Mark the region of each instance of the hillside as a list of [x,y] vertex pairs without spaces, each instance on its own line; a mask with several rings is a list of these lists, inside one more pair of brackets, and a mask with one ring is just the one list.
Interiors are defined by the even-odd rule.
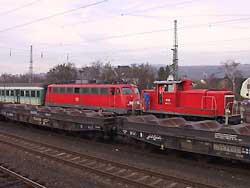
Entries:
[[[194,80],[198,80],[203,79],[203,78],[212,74],[213,74],[217,77],[221,78],[224,77],[224,71],[222,67],[223,66],[215,66],[204,65],[200,66],[180,66],[179,69],[179,75],[184,76],[186,75],[189,78]],[[249,77],[250,75],[250,64],[244,64],[239,66],[239,69],[244,77]],[[158,68],[165,65],[156,65],[157,69]]]

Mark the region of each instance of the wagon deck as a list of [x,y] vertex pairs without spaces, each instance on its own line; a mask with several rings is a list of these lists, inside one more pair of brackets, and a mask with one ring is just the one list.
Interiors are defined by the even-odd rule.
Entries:
[[159,119],[152,115],[147,116],[131,117],[123,117],[119,126],[119,134],[128,136],[128,137],[152,144],[161,147],[162,149],[166,148],[179,150],[221,157],[225,158],[236,159],[250,162],[250,125],[244,124],[226,126],[212,120],[208,120],[197,122],[186,121],[182,118],[175,118]]

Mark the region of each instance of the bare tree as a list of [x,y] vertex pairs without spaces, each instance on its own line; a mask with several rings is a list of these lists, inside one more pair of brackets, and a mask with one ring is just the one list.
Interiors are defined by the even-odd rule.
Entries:
[[228,80],[232,83],[232,90],[235,94],[236,92],[236,80],[237,78],[241,78],[242,76],[241,72],[238,68],[240,64],[241,63],[238,63],[233,60],[228,60],[224,62],[222,62],[225,73],[225,77],[229,79]]
[[102,68],[101,73],[102,71],[101,75],[101,79],[106,82],[111,83],[115,81],[116,81],[117,78],[116,73],[110,62],[106,63]]
[[164,67],[160,67],[158,71],[158,80],[167,80],[170,74],[170,70],[171,72],[170,68],[171,67],[167,65],[164,69]]
[[47,83],[68,83],[76,80],[77,78],[77,70],[73,63],[69,63],[65,64],[64,62],[64,64],[60,64],[50,69],[46,76]]
[[131,65],[132,71],[131,69],[132,77],[138,81],[135,84],[139,87],[140,91],[142,89],[148,89],[153,87],[153,83],[155,80],[155,74],[156,70],[148,63],[144,63],[137,65],[135,64]]
[[86,80],[99,80],[101,79],[101,75],[103,64],[102,62],[98,60],[99,61],[95,61],[91,63],[91,66],[85,66],[80,69],[81,75],[81,79]]

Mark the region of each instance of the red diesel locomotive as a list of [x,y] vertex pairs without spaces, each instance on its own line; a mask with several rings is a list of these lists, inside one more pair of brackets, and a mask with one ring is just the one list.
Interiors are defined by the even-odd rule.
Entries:
[[83,109],[102,110],[107,111],[114,112],[118,114],[127,114],[134,110],[140,110],[140,96],[138,88],[134,85],[130,84],[54,84],[48,86],[46,94],[45,103],[46,106],[74,107]]
[[151,90],[143,90],[142,95],[143,111],[146,113],[158,114],[162,114],[166,116],[178,115],[183,116],[196,117],[214,119],[224,119],[226,115],[232,119],[239,119],[239,112],[235,110],[234,101],[234,96],[233,92],[226,90],[219,90],[197,89],[192,89],[192,80],[182,80],[180,81],[155,81],[155,89]]

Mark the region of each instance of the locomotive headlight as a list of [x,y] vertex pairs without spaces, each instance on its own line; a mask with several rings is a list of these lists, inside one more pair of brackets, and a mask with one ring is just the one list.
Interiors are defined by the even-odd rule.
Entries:
[[139,100],[135,100],[137,101],[130,101],[129,100],[128,105],[140,105],[141,104]]

